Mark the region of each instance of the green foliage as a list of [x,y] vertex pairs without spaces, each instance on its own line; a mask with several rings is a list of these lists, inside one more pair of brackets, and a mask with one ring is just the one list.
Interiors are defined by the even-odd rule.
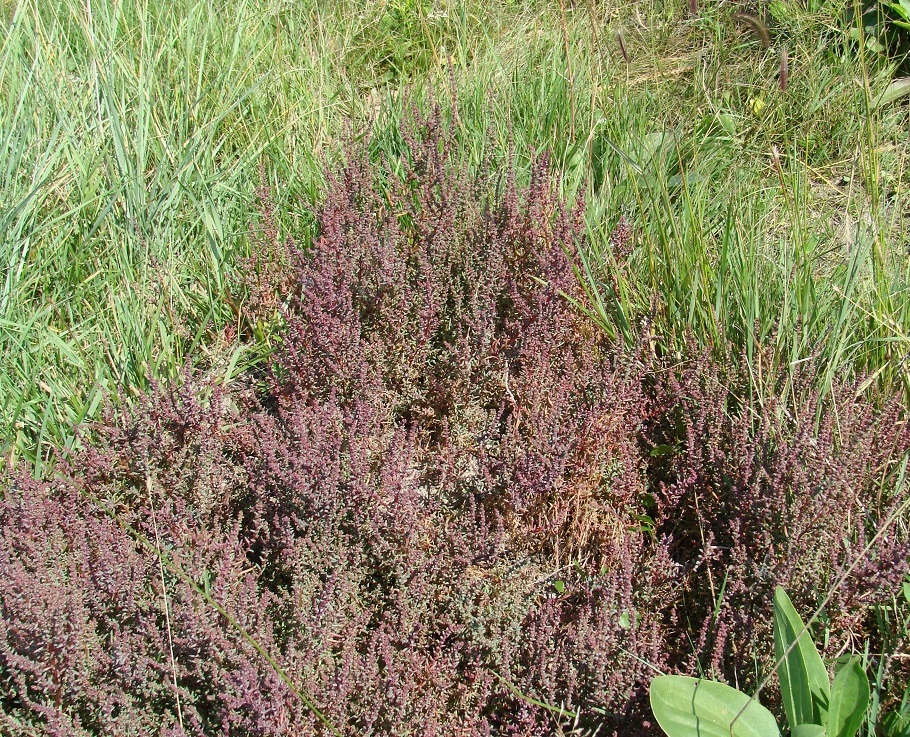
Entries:
[[426,76],[433,67],[447,61],[455,41],[457,8],[448,6],[441,8],[427,0],[390,0],[386,2],[362,5],[359,14],[362,20],[352,37],[345,61],[346,70],[352,79],[369,86],[400,83]]
[[885,737],[910,737],[910,710],[901,710],[888,713],[882,720],[882,732]]
[[774,649],[783,704],[788,723],[792,726],[804,724],[826,725],[830,696],[828,673],[806,627],[783,589],[779,587],[774,592]]
[[[121,2],[21,1],[3,28],[4,41],[0,51],[0,456],[24,454],[42,463],[55,447],[72,445],[74,424],[95,419],[104,402],[134,396],[150,378],[176,382],[186,365],[208,370],[229,381],[256,358],[256,349],[235,343],[225,335],[237,331],[239,316],[231,297],[253,216],[260,164],[267,158],[274,168],[301,167],[301,175],[286,177],[300,188],[281,196],[310,195],[321,144],[319,72],[305,44],[295,40],[292,49],[280,39],[288,19],[265,13],[245,0],[213,4],[194,0]],[[291,142],[301,136],[311,143],[295,151]]]
[[896,16],[892,22],[898,27],[906,30],[910,30],[910,1],[906,0],[899,0],[896,2],[888,2],[887,6]]
[[[859,658],[855,657],[837,672],[833,685],[829,684],[827,670],[803,622],[783,588],[777,587],[774,594],[774,630],[775,654],[783,704],[792,737],[853,737],[865,719],[870,700],[869,680]],[[723,684],[712,681],[681,676],[660,676],[652,680],[650,698],[655,717],[668,737],[715,737],[745,735],[764,737],[780,734],[773,715],[757,702],[757,694],[751,697]]]
[[[910,70],[908,55],[910,51],[910,0],[848,0],[846,18],[850,38],[855,42],[862,40],[863,51],[894,65],[905,72]],[[861,12],[857,14],[858,7]]]
[[652,680],[650,695],[652,710],[661,728],[671,737],[682,737],[686,735],[695,735],[701,737],[775,737],[780,734],[774,716],[757,701],[727,685],[707,680],[681,676],[658,676]]
[[910,93],[910,78],[904,77],[893,81],[885,90],[876,101],[876,107],[881,107],[897,100]]
[[827,721],[827,732],[830,737],[853,737],[861,725],[869,704],[870,690],[868,678],[859,657],[853,657],[836,675],[832,686]]
[[[372,155],[393,165],[402,148],[393,131],[403,108],[437,99],[457,124],[458,154],[472,165],[516,159],[520,178],[533,153],[549,152],[567,197],[585,191],[589,237],[582,274],[603,330],[628,341],[645,318],[655,333],[655,350],[673,355],[689,339],[736,353],[784,372],[818,352],[824,385],[842,372],[864,373],[873,389],[909,388],[910,307],[905,250],[908,227],[896,203],[906,185],[900,148],[907,113],[898,102],[872,109],[854,80],[867,78],[873,102],[888,86],[890,75],[855,56],[834,53],[827,33],[842,26],[842,4],[787,2],[768,25],[774,46],[786,41],[793,65],[786,94],[778,88],[779,59],[715,3],[701,3],[697,22],[680,19],[678,3],[641,3],[627,11],[600,3],[567,3],[503,0],[397,0],[366,5],[345,0],[291,3],[274,0],[77,2],[24,0],[9,7],[0,57],[0,195],[0,455],[48,458],[52,447],[74,443],[73,425],[95,418],[106,400],[130,399],[151,378],[177,381],[186,363],[230,381],[269,350],[263,331],[244,327],[240,259],[249,254],[248,227],[258,227],[255,193],[263,164],[274,195],[279,232],[313,236],[312,205],[320,199],[323,161],[339,158],[345,133],[373,124]],[[628,258],[615,258],[609,237],[622,211],[635,233]],[[615,48],[615,32],[623,31],[629,62]],[[779,172],[769,153],[777,146]]]
[[825,737],[826,731],[824,727],[816,724],[799,724],[791,730],[791,737]]

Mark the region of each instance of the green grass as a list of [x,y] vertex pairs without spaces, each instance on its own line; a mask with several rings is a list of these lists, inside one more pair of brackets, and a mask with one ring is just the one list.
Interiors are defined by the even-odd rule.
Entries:
[[308,195],[329,130],[327,115],[338,119],[316,37],[283,43],[279,15],[254,3],[162,2],[36,2],[15,5],[0,56],[2,118],[0,262],[4,266],[0,304],[0,433],[16,451],[45,457],[51,445],[71,443],[74,423],[93,417],[103,400],[135,392],[149,376],[172,380],[186,363],[214,366],[234,349],[219,337],[233,316],[224,297],[244,249],[262,162],[279,179],[288,217],[301,216],[295,195]]
[[[766,50],[726,4],[703,2],[699,19],[686,18],[687,3],[510,2],[506,0],[386,0],[375,3],[229,0],[25,0],[5,3],[0,61],[0,444],[4,452],[46,463],[52,448],[74,443],[73,426],[96,416],[105,401],[129,400],[151,378],[177,381],[185,365],[229,380],[263,355],[265,346],[226,337],[237,316],[242,258],[248,255],[261,167],[273,191],[282,232],[308,238],[326,164],[338,161],[347,132],[373,125],[375,153],[399,154],[395,123],[407,101],[439,99],[456,129],[462,157],[475,167],[487,157],[503,168],[511,150],[523,171],[532,152],[550,151],[567,198],[586,193],[591,244],[584,261],[599,320],[612,336],[631,341],[646,317],[662,349],[673,353],[687,337],[751,356],[764,345],[762,369],[793,367],[819,353],[828,383],[841,371],[868,374],[870,390],[907,392],[910,328],[905,218],[907,110],[899,101],[878,109],[874,102],[889,80],[889,69],[842,49],[838,2],[774,2],[770,26],[775,46]],[[621,211],[634,223],[637,246],[627,264],[614,263],[608,237]],[[778,87],[778,48],[790,52],[790,84],[784,93]],[[630,61],[619,52],[616,34],[621,33]]]

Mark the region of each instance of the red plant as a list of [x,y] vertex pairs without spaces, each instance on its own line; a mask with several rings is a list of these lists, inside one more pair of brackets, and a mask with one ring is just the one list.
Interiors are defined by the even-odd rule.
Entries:
[[[807,601],[854,555],[892,500],[878,491],[892,459],[908,448],[898,406],[878,416],[855,398],[822,416],[821,432],[814,432],[812,399],[794,420],[768,406],[757,421],[719,365],[699,358],[672,372],[612,347],[566,297],[584,300],[571,265],[584,233],[582,211],[567,211],[555,196],[544,159],[536,162],[526,188],[488,172],[470,177],[452,161],[452,143],[437,113],[404,127],[401,175],[358,154],[329,183],[313,254],[298,260],[287,283],[288,323],[265,396],[187,383],[182,389],[155,390],[132,415],[108,418],[100,441],[64,464],[53,483],[12,478],[0,505],[0,708],[10,728],[53,734],[180,734],[230,734],[314,734],[327,729],[295,689],[344,734],[551,734],[564,719],[538,702],[578,714],[583,727],[606,723],[606,732],[654,734],[645,699],[653,669],[690,668],[692,656],[729,678],[766,621],[769,590],[779,582]],[[906,560],[906,548],[892,535],[840,599],[834,632],[864,627],[865,606],[895,584],[885,561]],[[171,565],[163,580],[155,555],[135,535],[159,542]],[[295,686],[291,689],[238,627],[263,648]],[[212,608],[197,587],[220,603],[228,618]]]

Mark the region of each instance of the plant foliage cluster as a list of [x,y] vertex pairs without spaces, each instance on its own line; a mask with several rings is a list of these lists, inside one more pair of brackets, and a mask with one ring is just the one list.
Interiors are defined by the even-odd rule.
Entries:
[[[782,704],[792,737],[854,737],[865,718],[870,700],[870,684],[859,656],[854,656],[839,668],[832,684],[827,669],[810,636],[808,628],[794,608],[785,591],[778,586],[774,594],[774,634],[776,669],[779,678]],[[682,737],[711,733],[760,737],[779,737],[781,733],[773,714],[758,702],[757,693],[750,697],[722,683],[683,676],[660,676],[653,681],[650,696],[653,711],[662,729],[671,737]]]
[[[507,171],[470,174],[452,157],[453,143],[439,115],[415,115],[399,130],[405,155],[395,172],[351,148],[346,166],[330,177],[313,252],[302,253],[276,236],[249,273],[263,295],[251,315],[283,309],[285,329],[268,375],[233,390],[190,379],[179,389],[156,389],[133,412],[109,413],[94,443],[63,461],[53,481],[9,477],[0,505],[0,707],[6,728],[18,733],[75,734],[548,734],[575,725],[609,734],[658,733],[646,700],[653,671],[695,672],[748,687],[774,662],[767,645],[773,587],[783,585],[800,605],[811,607],[848,565],[857,570],[827,608],[828,656],[887,635],[875,613],[888,602],[906,567],[908,544],[896,526],[862,554],[882,522],[906,497],[900,460],[910,448],[910,431],[897,401],[876,411],[846,385],[819,399],[810,382],[781,385],[780,402],[752,399],[737,361],[718,362],[694,349],[682,357],[655,355],[646,324],[632,351],[612,345],[586,315],[576,259],[585,236],[584,213],[561,202],[542,158],[525,186]],[[889,683],[902,684],[907,663],[884,654],[880,671]],[[622,250],[632,237],[625,224],[612,241]]]

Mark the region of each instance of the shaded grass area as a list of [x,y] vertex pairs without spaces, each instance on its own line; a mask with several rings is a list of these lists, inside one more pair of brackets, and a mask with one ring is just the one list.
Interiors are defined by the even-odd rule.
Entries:
[[[269,352],[269,323],[253,324],[246,312],[242,278],[258,218],[256,189],[268,183],[278,231],[312,237],[325,168],[343,156],[344,141],[370,126],[372,153],[394,167],[404,148],[397,121],[408,106],[439,100],[459,139],[458,154],[474,166],[514,162],[525,172],[532,154],[548,152],[569,200],[584,195],[590,231],[583,272],[600,324],[616,339],[631,341],[646,323],[657,350],[672,354],[689,338],[752,358],[755,392],[766,392],[764,377],[819,353],[824,387],[842,370],[868,375],[867,388],[907,391],[908,312],[905,204],[906,106],[875,106],[891,72],[844,47],[839,3],[774,2],[768,12],[769,48],[722,3],[701,3],[698,17],[687,17],[687,3],[574,3],[393,0],[377,3],[189,2],[8,2],[0,61],[0,210],[0,433],[3,451],[45,462],[52,447],[74,443],[73,426],[96,416],[101,405],[140,392],[148,378],[177,380],[187,364],[228,381]],[[613,253],[610,237],[622,213],[632,226],[631,254]],[[779,89],[780,50],[787,47],[790,84]]]

